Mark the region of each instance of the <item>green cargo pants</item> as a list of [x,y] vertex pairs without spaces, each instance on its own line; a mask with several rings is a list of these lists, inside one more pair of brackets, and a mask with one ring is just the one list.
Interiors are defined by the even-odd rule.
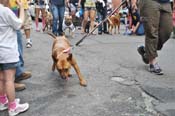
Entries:
[[161,50],[164,44],[169,38],[171,34],[173,28],[172,21],[172,12],[170,3],[159,3],[158,0],[138,0],[138,5],[141,17],[143,18],[143,22],[145,30],[145,45],[146,57],[150,59],[153,59],[157,57],[158,56],[157,51],[157,50]]

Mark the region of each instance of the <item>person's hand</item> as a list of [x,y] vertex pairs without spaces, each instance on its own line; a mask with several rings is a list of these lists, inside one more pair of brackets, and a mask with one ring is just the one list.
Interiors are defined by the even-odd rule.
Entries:
[[19,7],[23,7],[23,5],[21,1],[22,0],[16,0],[16,4],[17,3]]
[[78,8],[82,7],[81,6],[81,3],[79,1],[78,3]]

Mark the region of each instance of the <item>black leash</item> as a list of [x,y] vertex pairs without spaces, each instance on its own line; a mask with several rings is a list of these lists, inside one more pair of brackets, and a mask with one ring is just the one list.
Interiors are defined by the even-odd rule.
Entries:
[[107,19],[111,16],[117,11],[125,4],[127,3],[127,0],[123,0],[121,4],[116,8],[112,11],[111,12],[107,17],[103,20],[92,30],[84,36],[83,35],[82,39],[81,39],[74,45],[77,46],[84,40],[84,39],[90,35],[102,24],[106,21],[107,21]]

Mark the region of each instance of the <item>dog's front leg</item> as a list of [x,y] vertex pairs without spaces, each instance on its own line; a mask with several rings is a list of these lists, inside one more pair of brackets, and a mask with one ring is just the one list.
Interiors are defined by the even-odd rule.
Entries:
[[118,34],[120,34],[120,24],[119,22],[118,29]]
[[81,86],[87,86],[87,83],[80,71],[79,67],[75,59],[73,57],[71,63],[71,64],[75,70],[78,76],[80,83]]
[[116,34],[116,26],[114,26],[114,34]]

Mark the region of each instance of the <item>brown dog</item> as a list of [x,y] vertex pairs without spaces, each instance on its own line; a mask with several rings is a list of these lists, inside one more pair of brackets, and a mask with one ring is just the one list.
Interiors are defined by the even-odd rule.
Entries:
[[45,22],[46,20],[45,27],[44,26],[43,31],[47,30],[48,32],[49,29],[52,30],[53,17],[51,13],[52,12],[47,11],[46,14],[46,18]]
[[109,33],[112,34],[113,34],[113,28],[114,30],[114,34],[116,34],[116,29],[118,26],[118,35],[120,33],[119,29],[120,31],[120,15],[117,13],[113,15],[108,18],[108,22],[110,22],[108,24],[109,28],[108,26],[109,30]]
[[52,48],[52,56],[53,62],[52,71],[56,70],[54,69],[56,68],[60,74],[60,76],[64,79],[68,80],[71,75],[69,71],[72,66],[75,70],[78,76],[80,83],[81,86],[87,86],[87,84],[82,74],[81,73],[78,65],[75,58],[73,56],[71,52],[70,54],[70,44],[68,40],[67,40],[65,36],[61,36],[57,37],[51,33],[47,33],[50,35],[54,38],[54,40]]

